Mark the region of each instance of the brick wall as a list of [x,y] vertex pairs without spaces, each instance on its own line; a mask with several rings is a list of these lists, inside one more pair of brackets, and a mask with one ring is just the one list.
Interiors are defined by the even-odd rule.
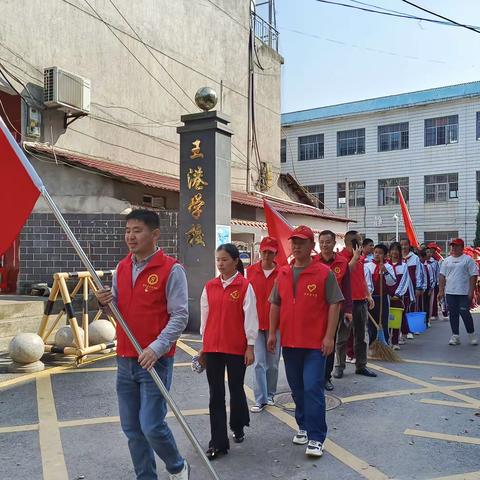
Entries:
[[[85,270],[74,250],[52,214],[40,213],[34,213],[30,217],[22,231],[20,245],[20,271],[18,279],[18,293],[28,293],[33,283],[45,282],[52,285],[52,277],[55,272]],[[119,261],[127,252],[124,240],[124,232],[125,216],[118,214],[66,214],[64,217],[81,245],[86,252],[96,269],[113,269]],[[177,212],[173,211],[159,212],[161,233],[159,245],[168,255],[177,257]]]

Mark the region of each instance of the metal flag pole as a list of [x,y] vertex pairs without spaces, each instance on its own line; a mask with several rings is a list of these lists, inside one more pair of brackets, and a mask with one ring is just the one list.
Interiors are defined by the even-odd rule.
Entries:
[[[215,480],[220,480],[220,478],[212,466],[195,436],[178,407],[170,395],[155,369],[152,368],[149,372],[155,383],[190,441],[204,462],[211,476]],[[67,236],[80,259],[90,274],[97,288],[102,289],[103,285],[93,266],[51,197],[43,184],[40,189],[43,197],[51,209],[57,220]],[[116,319],[139,355],[144,351],[131,332],[127,325],[118,308],[113,302],[108,305]]]

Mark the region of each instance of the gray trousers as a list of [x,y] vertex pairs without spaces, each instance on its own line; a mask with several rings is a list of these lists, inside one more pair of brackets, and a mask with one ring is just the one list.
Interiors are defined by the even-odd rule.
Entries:
[[368,343],[366,340],[367,311],[367,301],[353,300],[352,322],[347,326],[344,321],[340,322],[337,333],[336,348],[336,360],[335,367],[344,371],[346,364],[346,349],[351,330],[353,327],[354,341],[354,345],[356,361],[356,369],[364,368],[367,363],[367,355]]

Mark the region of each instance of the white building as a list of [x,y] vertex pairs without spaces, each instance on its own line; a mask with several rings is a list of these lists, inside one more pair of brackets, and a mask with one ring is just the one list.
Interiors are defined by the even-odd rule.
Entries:
[[[316,196],[320,205],[327,211],[355,219],[358,223],[351,226],[375,241],[389,242],[395,238],[395,213],[401,217],[395,187],[400,185],[406,199],[420,242],[435,241],[444,247],[450,239],[460,235],[469,245],[474,241],[480,188],[480,81],[288,113],[282,114],[282,142],[281,157],[282,172],[291,174],[297,181]],[[400,219],[400,236],[405,229]]]

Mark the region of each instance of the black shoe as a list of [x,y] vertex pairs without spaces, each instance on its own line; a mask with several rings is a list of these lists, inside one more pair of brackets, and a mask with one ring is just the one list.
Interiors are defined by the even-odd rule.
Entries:
[[374,372],[369,370],[365,367],[358,369],[355,372],[356,374],[361,375],[368,377],[377,377],[377,374]]
[[211,447],[206,451],[206,455],[209,460],[212,461],[217,459],[224,455],[228,454],[228,450],[223,450],[212,447]]
[[233,439],[235,443],[241,443],[244,441],[245,437],[245,435],[243,429],[241,430],[232,432],[233,434]]
[[325,383],[325,387],[324,387],[326,391],[330,391],[334,390],[334,386],[330,380],[327,380]]
[[339,379],[343,377],[343,370],[339,368],[336,368],[333,374],[333,377],[337,379]]

